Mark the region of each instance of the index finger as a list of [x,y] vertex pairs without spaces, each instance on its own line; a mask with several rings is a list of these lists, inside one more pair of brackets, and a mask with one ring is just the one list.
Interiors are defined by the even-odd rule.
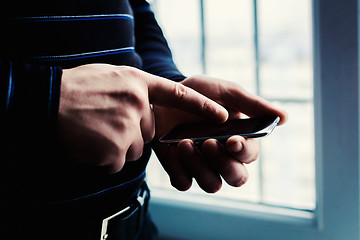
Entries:
[[175,108],[180,109],[184,111],[192,113],[204,118],[220,122],[226,121],[228,117],[228,112],[224,107],[194,90],[180,83],[176,82],[152,75],[150,75],[146,80],[148,88],[149,94],[149,99],[151,103],[156,105]]
[[275,115],[280,117],[280,121],[278,125],[280,125],[286,122],[288,117],[287,112],[275,106],[263,98],[252,94],[248,92],[240,86],[238,86],[230,90],[224,91],[221,98],[225,105],[233,109],[245,114],[250,117],[260,116]]

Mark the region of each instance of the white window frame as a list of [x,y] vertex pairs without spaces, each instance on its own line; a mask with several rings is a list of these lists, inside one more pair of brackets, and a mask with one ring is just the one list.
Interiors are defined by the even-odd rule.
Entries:
[[152,191],[151,211],[154,219],[158,226],[162,237],[166,239],[205,239],[209,240],[230,239],[262,240],[266,239],[317,240],[351,240],[360,239],[360,207],[359,144],[360,140],[359,103],[359,39],[358,14],[360,10],[357,0],[336,1],[322,0],[313,0],[314,62],[314,93],[315,127],[316,194],[317,198],[316,209],[312,212],[268,206],[254,203],[237,202],[226,200],[214,200],[210,198],[196,196],[186,193],[173,193],[169,196],[168,192],[159,190]]

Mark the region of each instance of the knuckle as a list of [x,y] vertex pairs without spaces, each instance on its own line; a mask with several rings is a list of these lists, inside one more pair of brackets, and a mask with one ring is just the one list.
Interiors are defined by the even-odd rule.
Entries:
[[121,118],[121,119],[114,128],[115,129],[112,139],[117,148],[118,156],[122,156],[124,162],[127,161],[134,161],[140,158],[143,152],[144,142],[142,134],[140,130],[140,126],[138,118],[134,114],[129,116]]
[[256,161],[259,155],[259,147],[257,142],[253,142],[255,143],[250,146],[246,146],[242,152],[242,156],[240,156],[241,163],[242,162],[248,164],[253,162]]
[[124,68],[120,66],[118,67],[112,68],[109,72],[110,75],[112,79],[121,79],[123,76],[124,71],[122,69]]
[[187,96],[188,92],[187,88],[183,85],[179,83],[174,82],[173,88],[173,92],[176,97],[180,99],[184,99]]
[[145,143],[149,143],[150,142],[154,139],[155,135],[155,118],[153,114],[149,115],[151,116],[145,116],[141,119],[140,126],[143,138]]
[[114,174],[121,171],[124,165],[124,164],[116,162],[117,163],[112,164],[107,167],[109,175],[110,174]]
[[139,78],[141,78],[141,71],[138,69],[133,67],[127,66],[117,66],[117,71],[120,75],[124,75],[128,78],[130,77],[138,79]]
[[221,174],[222,175],[226,176],[230,175],[235,172],[237,171],[236,167],[232,161],[220,161],[220,163],[218,163],[219,167],[219,171]]
[[126,161],[135,161],[139,159],[142,156],[143,152],[143,144],[134,144],[132,145],[131,145],[126,154]]
[[142,110],[146,108],[144,107],[148,104],[147,97],[147,96],[140,91],[136,91],[132,89],[127,89],[113,95],[119,101],[121,105],[125,106],[128,105],[137,109]]
[[202,106],[202,110],[205,112],[212,111],[213,109],[212,110],[212,105],[209,100],[207,100],[203,102]]
[[113,89],[110,95],[114,98],[121,104],[129,104],[137,107],[141,109],[145,108],[149,104],[147,86],[144,80],[143,82],[144,77],[141,71],[137,69],[132,67],[118,66],[112,73],[113,77],[117,79],[121,79],[123,81],[116,81],[117,85]]
[[[248,164],[254,161],[258,158],[259,154],[259,144],[257,140],[253,139],[242,140],[238,140],[234,137],[231,138],[237,142],[233,143],[229,141],[225,144],[228,148],[229,153],[237,160],[242,163]],[[241,148],[234,145],[238,145],[239,144],[237,143],[241,143]]]
[[121,171],[125,163],[125,159],[124,152],[119,147],[117,154],[112,154],[106,161],[99,165],[99,166],[104,168],[109,174],[113,174],[118,172]]
[[142,71],[136,68],[132,67],[127,67],[127,72],[131,77],[135,79],[139,79],[139,80],[144,78],[145,77]]
[[144,142],[143,138],[141,134],[142,133],[136,133],[126,152],[126,161],[135,161],[139,159],[142,155],[143,154]]
[[155,128],[150,128],[152,129],[147,130],[145,134],[143,134],[144,142],[147,143],[151,142],[154,139],[155,135]]
[[243,163],[247,164],[252,162],[255,161],[256,157],[255,154],[248,151],[244,151],[240,153],[238,157],[238,160]]
[[236,160],[232,160],[225,163],[221,164],[219,170],[221,175],[228,184],[235,187],[239,187],[243,185],[247,182],[248,178],[248,173],[246,169],[247,168],[244,168],[243,164],[239,162]]

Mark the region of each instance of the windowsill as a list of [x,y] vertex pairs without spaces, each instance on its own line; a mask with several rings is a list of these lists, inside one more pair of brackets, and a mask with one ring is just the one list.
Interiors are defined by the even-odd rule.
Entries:
[[[189,193],[173,192],[169,193],[169,191],[160,189],[153,189],[152,194],[151,207],[155,220],[162,217],[168,219],[161,219],[162,222],[167,222],[167,224],[174,220],[168,217],[172,216],[175,218],[181,218],[189,220],[189,216],[179,216],[178,213],[186,215],[189,213],[193,216],[192,220],[196,221],[195,217],[204,213],[207,215],[215,216],[222,219],[231,219],[237,222],[241,219],[245,219],[266,222],[274,222],[303,228],[308,229],[317,230],[317,220],[315,212],[311,211],[286,208],[255,203],[242,201],[235,201],[217,198],[207,198],[207,197]],[[206,219],[209,221],[213,221],[213,219]],[[175,211],[173,215],[170,211]]]

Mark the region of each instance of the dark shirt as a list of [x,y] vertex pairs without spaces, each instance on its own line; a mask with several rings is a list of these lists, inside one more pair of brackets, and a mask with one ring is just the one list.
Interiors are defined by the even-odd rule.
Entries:
[[148,3],[144,0],[34,0],[30,1],[14,0],[2,7],[1,22],[2,40],[7,43],[2,45],[0,64],[0,88],[1,152],[0,187],[5,191],[0,203],[3,207],[14,201],[29,207],[80,198],[123,186],[144,176],[145,169],[151,150],[149,145],[145,146],[143,157],[138,161],[127,164],[118,174],[106,175],[100,167],[81,164],[67,155],[61,146],[61,142],[56,136],[56,122],[59,103],[62,69],[70,68],[89,63],[103,63],[132,66],[175,81],[184,79],[183,75],[179,72],[173,62],[170,50],[156,21]]

